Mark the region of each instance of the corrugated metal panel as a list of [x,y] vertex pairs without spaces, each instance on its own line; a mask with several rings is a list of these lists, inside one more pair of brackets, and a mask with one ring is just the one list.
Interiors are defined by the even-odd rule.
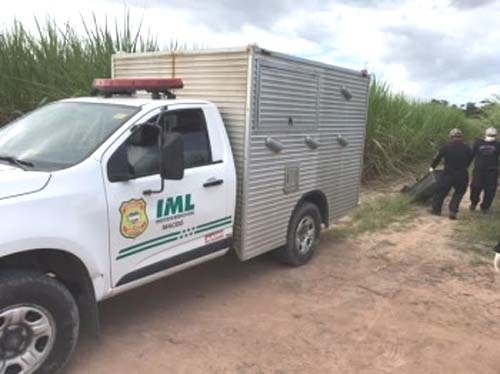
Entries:
[[[341,216],[358,203],[364,141],[368,86],[369,80],[344,69],[292,59],[285,56],[265,53],[256,57],[258,64],[267,68],[254,71],[255,90],[254,107],[266,108],[266,114],[275,119],[270,127],[267,122],[262,127],[262,122],[269,119],[262,117],[262,110],[253,110],[247,190],[247,202],[244,219],[246,223],[243,247],[243,258],[247,259],[285,244],[289,219],[299,199],[306,193],[313,190],[321,190],[328,198],[331,220]],[[300,165],[300,177],[299,190],[285,195],[284,189],[285,167],[291,164]],[[317,126],[290,128],[283,119],[291,115],[300,115],[301,111],[311,118],[316,115]],[[285,149],[279,153],[274,153],[264,144],[269,136],[283,144]],[[319,141],[320,147],[315,150],[309,148],[305,142],[307,135]],[[352,99],[348,101],[341,95],[341,86],[347,87],[352,94]],[[350,143],[343,148],[336,139],[340,134]]]
[[238,181],[237,192],[237,205],[234,230],[235,246],[238,251],[241,246],[241,236],[242,208],[244,188],[244,174],[245,144],[247,113],[249,103],[247,99],[247,90],[249,75],[249,51],[245,49],[236,49],[232,50],[219,50],[185,51],[170,53],[118,54],[113,57],[113,71],[114,77],[182,77],[185,88],[176,92],[178,99],[194,98],[208,100],[217,105],[225,124],[231,143],[236,165]]
[[259,97],[266,99],[257,101],[258,128],[262,130],[266,130],[270,129],[279,130],[287,126],[295,128],[314,128],[317,126],[318,100],[318,76],[310,73],[261,64],[258,66],[259,72]]

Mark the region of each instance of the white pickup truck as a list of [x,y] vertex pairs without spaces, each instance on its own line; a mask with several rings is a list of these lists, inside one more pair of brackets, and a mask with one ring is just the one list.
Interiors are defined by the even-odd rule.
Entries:
[[[62,100],[42,107],[2,128],[0,136],[0,374],[34,373],[53,374],[60,372],[75,348],[81,323],[98,332],[98,302],[156,279],[223,255],[233,248],[242,261],[272,250],[283,261],[294,266],[307,263],[318,246],[321,227],[357,204],[362,164],[364,135],[369,80],[366,74],[277,54],[252,47],[235,50],[191,52],[178,55],[178,73],[187,75],[184,83],[178,79],[150,78],[160,75],[139,69],[126,70],[144,78],[116,77],[119,66],[114,67],[114,79],[94,81],[95,91],[103,96]],[[164,77],[160,61],[163,55],[116,55],[112,63],[153,59]],[[152,99],[133,95],[142,90],[152,92]],[[193,69],[182,70],[181,59],[186,57]],[[203,97],[211,101],[195,99],[188,95]]]

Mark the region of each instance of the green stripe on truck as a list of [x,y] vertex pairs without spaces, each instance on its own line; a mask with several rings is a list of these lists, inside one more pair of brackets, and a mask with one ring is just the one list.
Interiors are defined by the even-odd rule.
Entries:
[[[180,231],[179,231],[152,239],[146,241],[120,250],[116,260],[120,260],[155,247],[175,241],[183,238]],[[202,233],[210,230],[223,228],[232,224],[232,216],[228,216],[223,218],[208,222],[193,228],[194,234]]]

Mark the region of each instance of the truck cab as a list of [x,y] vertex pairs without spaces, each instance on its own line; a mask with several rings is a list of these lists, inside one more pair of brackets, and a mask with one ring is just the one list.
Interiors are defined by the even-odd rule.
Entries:
[[77,339],[80,321],[90,321],[97,329],[97,302],[139,285],[224,254],[230,249],[236,192],[236,176],[230,145],[221,117],[215,105],[209,102],[191,100],[90,97],[64,100],[47,105],[0,129],[0,225],[2,229],[0,244],[0,373],[56,373],[67,360]]

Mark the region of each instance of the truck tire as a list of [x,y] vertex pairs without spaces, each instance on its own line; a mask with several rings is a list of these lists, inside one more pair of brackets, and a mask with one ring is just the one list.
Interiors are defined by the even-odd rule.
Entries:
[[321,215],[317,206],[306,201],[297,207],[291,217],[287,233],[287,244],[283,247],[279,248],[275,253],[277,258],[282,262],[291,266],[300,266],[306,264],[313,257],[314,253],[319,245],[320,232],[321,228]]
[[69,359],[76,345],[79,332],[79,315],[76,303],[70,292],[58,281],[38,272],[28,271],[0,271],[0,374],[54,374],[59,373]]

